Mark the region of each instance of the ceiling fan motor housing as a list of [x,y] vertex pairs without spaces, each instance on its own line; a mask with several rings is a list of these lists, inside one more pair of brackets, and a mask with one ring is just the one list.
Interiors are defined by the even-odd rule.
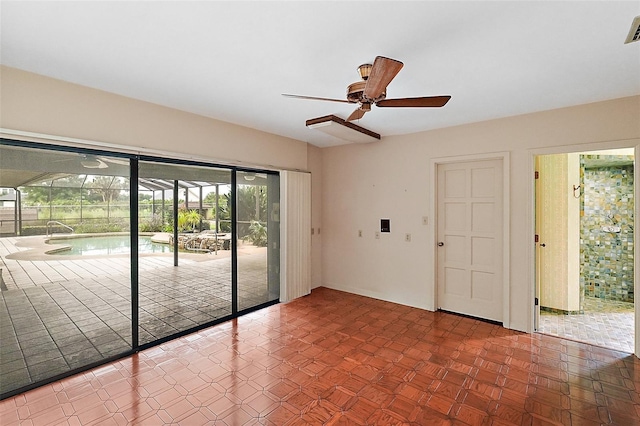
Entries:
[[366,99],[364,95],[364,90],[366,85],[366,81],[359,81],[349,85],[347,88],[347,101],[354,103],[367,102],[374,103],[380,100],[385,99],[386,95],[386,90],[376,99]]

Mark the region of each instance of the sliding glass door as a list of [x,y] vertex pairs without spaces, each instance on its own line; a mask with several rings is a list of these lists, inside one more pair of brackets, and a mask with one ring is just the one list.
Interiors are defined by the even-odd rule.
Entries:
[[2,139],[0,143],[0,399],[64,376],[261,307],[279,301],[280,247],[279,177],[277,173],[158,158],[55,146]]

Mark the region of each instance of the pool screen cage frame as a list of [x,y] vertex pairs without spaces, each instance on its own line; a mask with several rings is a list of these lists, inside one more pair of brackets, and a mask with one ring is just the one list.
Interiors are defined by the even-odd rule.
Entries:
[[[130,181],[130,176],[119,176],[101,173],[99,169],[86,169],[85,174],[52,172],[38,174],[15,182],[12,186],[0,185],[0,205],[8,208],[7,204],[13,204],[13,214],[0,217],[0,236],[24,236],[24,223],[31,220],[25,219],[23,202],[24,198],[22,188],[48,188],[48,205],[41,204],[34,208],[50,212],[47,219],[33,219],[32,222],[39,223],[46,221],[48,231],[57,229],[68,231],[72,229],[53,214],[55,206],[53,191],[67,189],[78,190],[78,204],[68,207],[78,207],[79,216],[73,218],[75,222],[81,223],[92,220],[83,216],[87,207],[86,196],[90,191],[102,190],[104,193],[125,191],[129,192],[132,185],[125,187],[119,184]],[[168,219],[167,210],[172,208],[171,202],[167,202],[166,191],[173,192],[176,185],[184,195],[184,202],[178,207],[196,211],[203,217],[207,208],[215,208],[215,232],[221,230],[218,205],[204,206],[203,188],[215,188],[216,202],[220,192],[219,188],[222,183],[184,180],[171,181],[163,179],[139,177],[137,183],[137,193],[151,193],[150,215],[159,211],[163,222]],[[99,206],[106,208],[106,215],[100,219],[109,222],[112,218],[112,209],[117,206],[111,202],[111,197],[107,196],[104,203]],[[71,177],[78,176],[81,183],[72,184],[64,183]],[[69,149],[65,152],[79,154],[87,151]],[[55,149],[50,146],[45,147],[34,146],[30,144],[29,148]],[[232,171],[229,167],[207,164],[208,167],[221,167]],[[200,220],[197,230],[203,231],[203,224]],[[190,197],[197,198],[197,205],[190,201]],[[9,145],[8,140],[2,139],[2,144]],[[97,177],[107,177],[111,179],[94,179]],[[127,162],[137,158],[127,157]],[[107,155],[104,153],[98,154],[92,151],[94,155]],[[151,157],[145,157],[157,161]]]

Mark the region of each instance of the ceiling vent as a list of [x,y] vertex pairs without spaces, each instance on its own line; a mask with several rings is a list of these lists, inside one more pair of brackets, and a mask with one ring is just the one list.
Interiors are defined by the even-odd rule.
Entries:
[[625,44],[629,44],[628,43],[640,41],[640,16],[638,16],[634,18],[634,19],[627,37],[625,41]]

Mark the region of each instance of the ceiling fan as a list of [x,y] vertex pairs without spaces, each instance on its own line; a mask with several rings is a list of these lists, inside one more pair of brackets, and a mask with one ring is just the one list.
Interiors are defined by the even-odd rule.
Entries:
[[358,103],[359,107],[348,117],[346,121],[356,120],[362,118],[366,112],[370,111],[373,104],[379,107],[443,107],[452,96],[440,96],[405,98],[386,99],[386,90],[388,85],[395,77],[403,66],[402,62],[377,55],[373,64],[364,64],[357,67],[362,80],[349,85],[347,89],[347,100],[287,94],[282,95],[286,97],[346,103]]

